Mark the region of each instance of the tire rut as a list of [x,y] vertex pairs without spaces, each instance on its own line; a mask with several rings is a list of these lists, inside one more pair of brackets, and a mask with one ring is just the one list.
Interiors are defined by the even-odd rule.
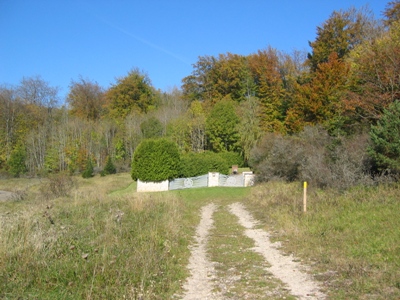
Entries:
[[[325,299],[326,295],[320,291],[321,287],[313,279],[307,272],[307,268],[294,260],[293,256],[285,256],[278,251],[279,243],[271,243],[269,239],[269,235],[265,230],[253,228],[258,224],[241,203],[234,203],[228,206],[228,211],[237,217],[240,225],[245,228],[244,234],[253,240],[255,245],[251,250],[261,255],[270,266],[268,270],[273,276],[281,281],[287,288],[292,295],[299,299]],[[218,207],[212,203],[205,206],[201,209],[201,219],[199,224],[196,229],[195,242],[191,247],[191,256],[189,260],[188,268],[190,271],[190,275],[183,287],[186,291],[182,299],[187,300],[203,299],[207,300],[212,299],[229,299],[219,293],[214,292],[215,284],[218,280],[214,266],[215,263],[209,260],[207,253],[207,244],[210,232],[214,225],[213,215]]]

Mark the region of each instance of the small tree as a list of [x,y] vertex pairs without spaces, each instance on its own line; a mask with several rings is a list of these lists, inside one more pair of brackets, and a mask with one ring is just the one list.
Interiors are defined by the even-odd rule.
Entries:
[[397,100],[390,105],[384,112],[381,118],[377,123],[377,125],[371,127],[370,136],[372,144],[369,150],[371,157],[375,160],[379,170],[382,171],[386,170],[392,173],[400,173],[400,101]]
[[105,166],[102,172],[101,171],[101,176],[105,176],[111,174],[115,174],[116,172],[116,168],[113,163],[111,158],[110,155],[107,159],[106,165]]
[[132,179],[136,180],[158,182],[169,179],[173,179],[179,174],[180,158],[178,147],[175,143],[162,137],[161,139],[149,139],[142,141],[136,149],[134,153],[132,164],[132,171],[131,173]]
[[90,178],[94,176],[93,173],[94,170],[93,167],[92,159],[89,157],[87,160],[86,164],[85,169],[82,174],[82,177],[85,178]]
[[11,152],[10,157],[7,163],[8,164],[10,173],[15,177],[19,177],[19,176],[27,171],[26,165],[25,164],[26,156],[26,152],[25,148],[21,145],[17,145],[15,149]]

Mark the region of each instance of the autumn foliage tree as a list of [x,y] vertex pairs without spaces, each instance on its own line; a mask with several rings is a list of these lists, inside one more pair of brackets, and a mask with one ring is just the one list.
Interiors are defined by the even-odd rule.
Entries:
[[135,110],[145,113],[149,111],[156,103],[156,97],[154,89],[148,76],[137,69],[130,71],[127,76],[117,79],[117,83],[112,86],[106,93],[106,100],[110,116],[117,118],[125,118],[130,113]]
[[315,41],[309,42],[312,52],[308,56],[308,62],[312,69],[312,70],[316,70],[319,64],[327,62],[332,53],[336,53],[339,59],[343,58],[348,55],[350,51],[367,39],[369,40],[373,39],[379,30],[376,23],[372,17],[369,9],[365,8],[358,10],[353,7],[345,11],[334,11],[329,18],[322,25],[317,27],[317,37]]
[[250,55],[248,59],[251,73],[255,84],[255,95],[260,101],[260,124],[264,131],[271,132],[283,132],[285,131],[283,123],[285,117],[284,104],[284,96],[285,92],[280,71],[280,64],[278,54],[276,50],[270,47],[268,49],[260,51],[256,54]]
[[297,92],[291,107],[288,109],[286,123],[291,132],[296,132],[301,130],[306,126],[322,124],[328,129],[332,129],[336,127],[340,127],[346,121],[344,115],[345,109],[343,101],[343,97],[345,94],[347,83],[347,79],[349,72],[349,65],[338,57],[336,53],[332,53],[329,58],[328,62],[319,64],[317,69],[310,82],[297,85]]
[[360,45],[351,53],[349,61],[352,63],[352,85],[351,89],[352,93],[349,103],[359,116],[372,122],[376,122],[380,117],[384,109],[388,107],[395,100],[400,98],[400,79],[399,75],[400,71],[400,22],[393,22],[388,31],[383,34],[372,43],[366,42]]
[[96,120],[100,118],[104,109],[104,93],[103,89],[99,85],[99,84],[86,79],[81,78],[77,81],[71,81],[70,88],[67,98],[67,102],[69,105],[71,114],[75,115],[81,118],[88,120]]

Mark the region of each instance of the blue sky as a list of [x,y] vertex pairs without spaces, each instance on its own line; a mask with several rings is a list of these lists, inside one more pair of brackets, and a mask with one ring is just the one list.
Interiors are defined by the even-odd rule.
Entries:
[[147,73],[154,87],[166,91],[175,86],[180,87],[182,78],[190,75],[199,56],[224,54],[228,52],[238,54],[247,55],[269,46],[287,52],[298,50],[309,50],[308,43],[316,38],[316,27],[326,21],[334,10],[347,9],[352,6],[359,8],[368,4],[376,18],[382,18],[382,13],[388,1],[382,0],[329,1],[313,0],[263,0],[231,1],[221,0],[205,0],[201,1],[181,0],[158,1],[152,0],[134,1],[50,0],[0,0],[0,85],[18,85],[23,77],[40,76],[52,86],[60,87],[60,96],[65,97],[72,79],[76,81],[81,77],[97,82],[106,89],[114,83],[116,78],[126,76],[131,69],[137,68]]

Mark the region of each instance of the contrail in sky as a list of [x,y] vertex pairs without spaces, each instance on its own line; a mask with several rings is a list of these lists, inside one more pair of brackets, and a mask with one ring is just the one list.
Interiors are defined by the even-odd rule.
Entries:
[[133,34],[122,28],[102,18],[97,15],[95,15],[96,18],[102,22],[113,28],[126,35],[144,44],[152,48],[162,52],[186,64],[191,65],[188,61],[180,56],[157,45],[151,42]]

